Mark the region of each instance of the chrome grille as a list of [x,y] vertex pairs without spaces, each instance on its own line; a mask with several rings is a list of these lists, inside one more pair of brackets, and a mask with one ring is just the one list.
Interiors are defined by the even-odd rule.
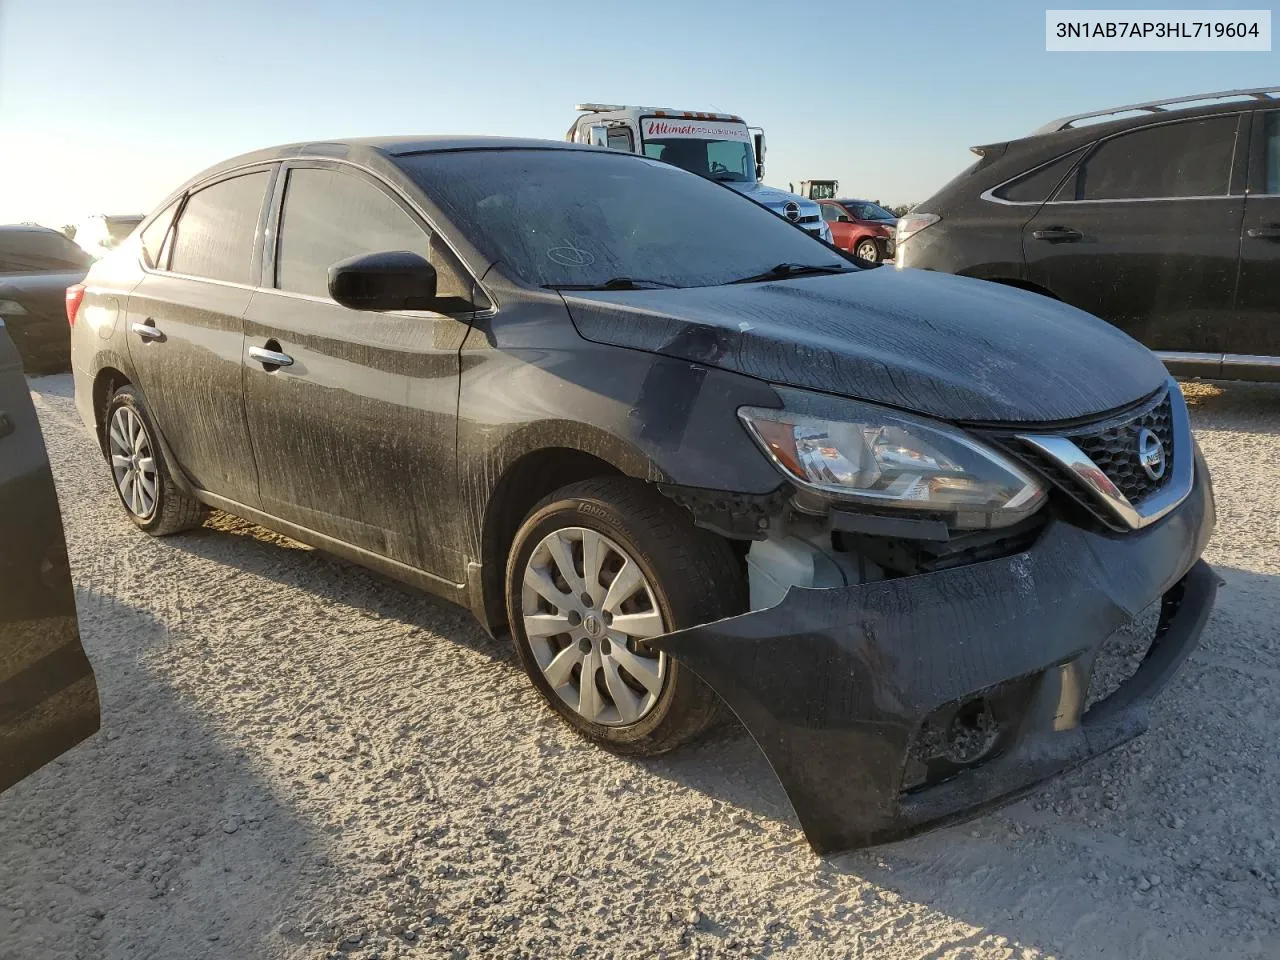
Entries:
[[1101,430],[1066,434],[1106,475],[1131,503],[1137,504],[1169,482],[1173,472],[1167,469],[1157,481],[1150,478],[1140,464],[1138,456],[1138,437],[1142,429],[1149,429],[1160,439],[1167,458],[1173,455],[1173,436],[1170,399],[1166,390],[1155,404],[1142,411],[1126,422],[1109,425]]

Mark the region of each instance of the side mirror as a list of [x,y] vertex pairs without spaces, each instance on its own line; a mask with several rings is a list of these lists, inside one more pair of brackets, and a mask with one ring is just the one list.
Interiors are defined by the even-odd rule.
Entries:
[[352,257],[331,265],[328,270],[328,288],[330,296],[341,305],[357,311],[432,310],[437,298],[437,276],[435,268],[421,255],[407,251],[390,251]]
[[842,214],[837,216],[837,222],[852,222],[851,217],[845,214]]
[[604,125],[593,125],[588,128],[588,144],[595,146],[608,147],[608,128]]
[[759,130],[752,133],[755,153],[756,167],[756,181],[762,181],[764,177],[765,152],[766,148],[765,137],[763,130]]

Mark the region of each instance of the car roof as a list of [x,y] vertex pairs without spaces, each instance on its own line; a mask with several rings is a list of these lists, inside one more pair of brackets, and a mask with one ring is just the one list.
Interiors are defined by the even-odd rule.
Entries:
[[184,192],[205,181],[241,167],[292,159],[318,159],[345,160],[397,178],[404,175],[393,158],[436,152],[527,149],[581,151],[596,153],[607,152],[615,156],[634,156],[620,151],[557,140],[485,136],[433,135],[429,136],[388,136],[297,142],[269,147],[231,157],[204,170],[192,177],[171,193],[158,209],[162,209]]
[[37,233],[51,233],[61,236],[65,236],[61,231],[51,228],[39,225],[29,224],[0,224],[0,231],[8,233],[26,232]]

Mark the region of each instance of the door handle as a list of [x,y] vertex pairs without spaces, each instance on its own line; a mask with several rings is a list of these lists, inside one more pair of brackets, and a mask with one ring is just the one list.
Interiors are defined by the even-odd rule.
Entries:
[[[258,361],[265,367],[277,368],[292,365],[294,359],[285,353],[263,347],[252,346],[248,348],[248,353],[251,358]],[[269,345],[275,341],[268,341]]]
[[1269,225],[1271,226],[1249,228],[1247,231],[1247,236],[1255,239],[1280,240],[1280,225]]
[[1080,231],[1067,227],[1056,226],[1035,230],[1032,234],[1034,239],[1050,242],[1075,242],[1083,239],[1083,235]]
[[163,332],[156,328],[153,321],[149,320],[145,322],[134,322],[131,326],[132,332],[140,337],[143,341],[156,342],[162,341],[166,338]]

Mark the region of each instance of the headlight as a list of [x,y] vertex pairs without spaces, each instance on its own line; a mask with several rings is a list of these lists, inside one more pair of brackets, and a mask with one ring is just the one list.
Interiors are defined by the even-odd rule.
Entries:
[[1030,515],[1043,504],[1047,491],[1039,482],[1007,458],[950,426],[866,404],[848,402],[851,419],[829,420],[779,409],[744,407],[737,411],[751,434],[778,466],[803,488],[877,507],[947,514],[953,526],[961,528],[1003,527]]
[[11,299],[0,299],[0,315],[7,315],[18,316],[25,315],[27,312],[21,303]]

